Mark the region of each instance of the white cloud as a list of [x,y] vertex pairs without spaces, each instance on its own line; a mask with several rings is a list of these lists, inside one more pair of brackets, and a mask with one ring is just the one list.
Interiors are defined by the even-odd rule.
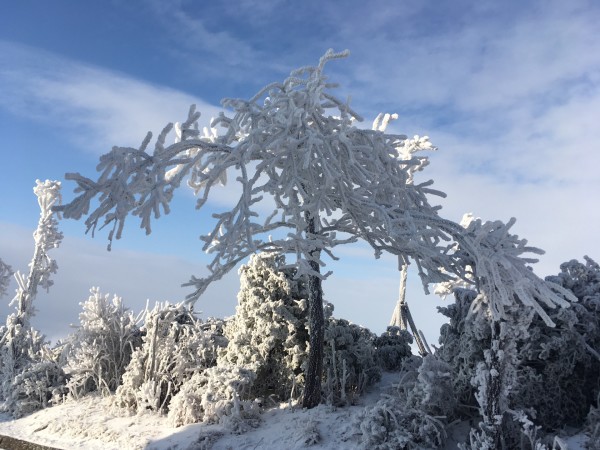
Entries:
[[120,74],[67,59],[32,48],[0,41],[0,107],[20,116],[49,124],[65,132],[67,138],[79,146],[82,150],[98,154],[105,153],[114,145],[138,147],[147,133],[151,131],[156,136],[168,122],[185,121],[190,104],[196,104],[202,115],[202,123],[207,125],[212,115],[217,116],[220,109],[188,94],[169,88],[155,85]]

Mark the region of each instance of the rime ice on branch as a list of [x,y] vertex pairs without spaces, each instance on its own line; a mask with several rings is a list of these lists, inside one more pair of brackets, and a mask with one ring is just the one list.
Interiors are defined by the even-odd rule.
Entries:
[[33,234],[35,245],[34,255],[29,265],[30,271],[26,280],[19,271],[15,275],[18,285],[17,293],[13,301],[17,305],[18,316],[22,325],[26,325],[28,321],[34,314],[32,303],[37,293],[38,285],[48,290],[53,284],[50,276],[56,272],[58,267],[55,261],[47,254],[50,250],[59,246],[64,235],[58,229],[58,223],[52,208],[61,204],[60,182],[48,180],[44,182],[37,180],[34,192],[38,198],[38,202],[41,210],[37,229]]

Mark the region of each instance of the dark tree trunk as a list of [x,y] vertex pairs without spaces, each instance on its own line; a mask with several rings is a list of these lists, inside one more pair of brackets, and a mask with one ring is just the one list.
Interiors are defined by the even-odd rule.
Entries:
[[501,334],[501,327],[500,322],[496,321],[491,323],[492,333],[492,342],[490,350],[491,354],[490,369],[495,375],[489,374],[488,379],[487,390],[486,394],[487,400],[487,405],[484,411],[483,417],[486,428],[492,443],[492,450],[501,450],[505,449],[502,440],[502,420],[498,419],[503,416],[502,399],[502,384],[505,370],[501,361],[500,352],[503,351],[503,340]]
[[[312,408],[318,405],[321,400],[321,384],[323,365],[324,327],[323,297],[321,279],[315,275],[308,276],[308,286],[309,296],[308,300],[309,320],[309,341],[310,345],[308,357],[308,365],[305,375],[305,384],[302,405],[306,408]],[[315,234],[316,230],[314,218],[306,211],[305,216],[307,224],[307,234]],[[309,261],[312,270],[318,273],[321,271],[318,263],[314,261]],[[318,256],[320,249],[315,249],[310,256]]]

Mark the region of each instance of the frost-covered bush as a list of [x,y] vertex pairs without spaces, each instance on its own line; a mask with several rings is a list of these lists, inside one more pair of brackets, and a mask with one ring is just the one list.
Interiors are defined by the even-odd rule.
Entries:
[[248,392],[251,397],[273,398],[280,401],[296,398],[301,394],[303,383],[303,365],[307,357],[308,333],[306,326],[308,312],[301,280],[294,280],[292,273],[281,270],[286,261],[283,256],[267,253],[252,255],[248,264],[241,267],[239,271],[241,284],[235,316],[224,326],[224,334],[228,341],[227,347],[222,351],[219,364],[236,366],[254,370],[257,375]]
[[449,322],[441,327],[439,340],[440,346],[436,352],[436,356],[451,366],[453,389],[457,397],[459,404],[465,406],[467,414],[472,414],[472,408],[477,406],[474,387],[472,381],[477,365],[484,360],[484,352],[491,344],[491,333],[489,317],[482,311],[477,313],[469,314],[472,303],[478,295],[475,291],[464,289],[454,289],[455,303],[451,304],[446,307],[439,307],[437,311],[449,318]]
[[325,331],[324,364],[325,384],[324,388],[328,403],[333,404],[339,404],[354,403],[358,396],[362,394],[367,387],[380,380],[382,371],[377,363],[376,349],[374,343],[377,336],[365,328],[342,319],[329,318]]
[[254,371],[231,365],[219,365],[194,374],[191,378],[184,383],[179,392],[172,400],[169,414],[169,418],[174,427],[198,422],[213,423],[221,423],[234,433],[240,434],[247,431],[249,427],[256,427],[259,422],[259,406],[256,401],[248,400],[256,375]]
[[88,300],[81,303],[83,311],[79,314],[80,324],[77,330],[70,338],[70,349],[67,356],[68,362],[64,370],[70,375],[67,385],[70,394],[76,398],[93,391],[99,391],[103,394],[113,393],[121,383],[121,379],[135,349],[141,345],[141,334],[134,316],[123,304],[122,299],[115,295],[111,301],[108,294],[102,295],[99,288],[92,288]]
[[222,332],[228,344],[220,350],[216,366],[196,374],[183,385],[171,402],[169,416],[174,426],[196,422],[223,423],[235,432],[242,432],[257,423],[259,402],[263,404],[269,401],[280,401],[298,398],[302,392],[303,370],[308,342],[306,301],[303,297],[304,287],[301,280],[293,280],[293,272],[283,268],[286,262],[283,256],[264,253],[251,256],[248,264],[241,267],[239,272],[241,284],[235,316],[227,321]]
[[35,362],[29,365],[16,376],[10,385],[10,393],[7,399],[7,403],[13,416],[17,418],[27,415],[44,408],[52,404],[60,402],[66,391],[65,385],[66,379],[65,373],[59,365],[53,361],[43,360],[45,361]]
[[[554,309],[544,306],[545,314],[557,325],[552,328],[547,326],[539,315],[529,316],[527,311],[513,312],[515,325],[518,321],[518,314],[529,323],[525,334],[516,329],[510,332],[514,347],[508,347],[503,350],[504,355],[512,348],[515,366],[511,372],[513,379],[507,407],[514,411],[521,410],[533,424],[529,429],[541,426],[544,431],[555,430],[564,425],[581,426],[590,408],[594,403],[599,389],[600,360],[598,356],[600,344],[600,271],[597,264],[587,257],[586,264],[571,261],[562,265],[560,274],[546,279],[567,289],[571,289],[579,301],[568,308]],[[455,304],[439,310],[450,318],[450,322],[442,327],[440,341],[441,346],[435,354],[452,366],[454,385],[460,404],[468,407],[462,411],[468,416],[469,407],[476,406],[475,398],[476,392],[474,384],[482,380],[477,374],[478,366],[485,371],[487,349],[491,343],[491,331],[488,315],[481,312],[468,314],[477,293],[459,288],[455,293]],[[514,426],[508,422],[514,421],[512,416],[505,419],[506,435],[512,430],[518,434],[527,431],[522,425]]]
[[373,407],[366,408],[358,418],[357,425],[361,434],[361,447],[365,449],[386,450],[413,450],[425,448],[441,448],[445,443],[447,436],[445,428],[455,415],[456,403],[451,381],[451,370],[449,365],[429,354],[422,360],[414,356],[406,359],[400,374],[399,380],[392,393],[384,395]]
[[0,348],[0,410],[9,412],[15,417],[20,417],[46,407],[51,400],[56,401],[64,394],[66,378],[62,369],[48,349],[48,345],[43,336],[30,326],[23,326],[17,322],[18,314],[10,314],[7,319],[7,325],[0,328],[0,336],[3,336]]
[[156,304],[154,309],[146,312],[144,325],[141,330],[144,335],[142,345],[133,352],[131,359],[122,378],[123,382],[117,389],[114,402],[118,406],[127,408],[133,412],[146,409],[167,413],[171,399],[179,390],[182,384],[195,374],[215,365],[219,349],[226,345],[226,339],[222,336],[223,321],[213,320],[203,323],[195,317],[189,307],[181,303],[173,304]]
[[374,342],[377,360],[382,369],[389,371],[395,371],[400,369],[404,360],[412,354],[410,346],[413,341],[411,334],[407,330],[403,330],[396,326],[389,326],[386,331],[376,338]]
[[570,308],[549,312],[550,316],[557,326],[552,329],[543,326],[539,319],[535,317],[529,331],[530,337],[520,350],[523,368],[519,387],[515,393],[515,400],[523,402],[523,408],[530,407],[536,410],[535,422],[547,429],[555,429],[563,425],[581,426],[591,406],[596,402],[600,387],[600,267],[590,257],[585,257],[585,264],[574,260],[561,264],[561,272],[556,276],[547,277],[548,280],[572,291],[578,299]]

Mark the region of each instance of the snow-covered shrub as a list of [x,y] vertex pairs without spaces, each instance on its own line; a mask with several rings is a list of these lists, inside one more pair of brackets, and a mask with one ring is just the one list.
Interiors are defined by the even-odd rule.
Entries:
[[581,426],[590,408],[595,402],[600,389],[600,267],[590,258],[585,256],[585,264],[574,260],[561,264],[561,272],[556,276],[547,277],[548,280],[572,291],[579,301],[572,304],[570,308],[547,312],[557,326],[553,328],[544,327],[539,318],[535,317],[529,330],[530,336],[519,351],[523,361],[520,382],[514,395],[515,399],[523,409],[530,407],[536,411],[535,422],[547,429],[555,429],[563,425]]
[[324,365],[325,384],[324,388],[328,403],[333,404],[339,404],[354,403],[357,398],[367,387],[380,380],[381,376],[381,370],[377,362],[375,344],[376,335],[365,328],[342,319],[329,318],[325,330]]
[[70,376],[67,386],[71,395],[77,398],[93,391],[99,391],[103,394],[113,393],[121,383],[121,379],[126,367],[129,363],[134,349],[141,345],[141,334],[134,316],[123,304],[122,299],[115,295],[111,301],[108,294],[102,295],[99,288],[92,288],[88,300],[81,303],[83,311],[79,314],[80,325],[75,333],[70,337],[70,350],[68,356],[68,362],[65,370]]
[[7,403],[13,416],[18,418],[44,408],[53,403],[59,402],[62,398],[66,391],[65,384],[66,380],[65,374],[61,367],[54,361],[42,361],[38,362],[34,362],[26,367],[16,376],[10,385],[10,393],[7,399]]
[[411,334],[407,330],[403,330],[396,326],[388,326],[386,331],[376,338],[374,342],[377,360],[382,369],[389,371],[395,371],[400,369],[404,360],[412,354],[410,346],[413,341]]
[[454,289],[455,303],[451,304],[446,307],[438,307],[439,312],[450,319],[448,323],[443,325],[440,330],[439,347],[436,352],[436,356],[447,363],[451,367],[453,389],[460,405],[467,407],[465,414],[472,414],[472,408],[477,406],[474,387],[472,381],[477,365],[484,360],[484,352],[491,344],[491,332],[489,320],[484,311],[469,314],[472,303],[478,295],[475,291],[464,289]]
[[[562,265],[560,274],[546,279],[567,289],[571,289],[579,301],[568,308],[554,309],[543,306],[545,313],[557,326],[550,328],[539,315],[529,316],[527,311],[513,311],[512,331],[504,331],[511,335],[512,344],[502,350],[505,356],[512,352],[515,368],[504,375],[513,377],[507,407],[514,411],[522,411],[533,424],[529,429],[541,426],[543,431],[555,430],[565,424],[580,427],[596,397],[599,387],[600,360],[598,356],[600,345],[600,272],[596,263],[586,257],[586,264],[571,261]],[[475,384],[482,382],[486,369],[490,375],[487,359],[491,356],[487,350],[492,343],[489,316],[481,312],[469,314],[476,292],[457,289],[455,293],[456,303],[440,310],[451,322],[442,327],[440,340],[441,346],[435,354],[452,366],[454,387],[461,405],[474,406]],[[509,416],[504,420],[505,438],[513,432],[512,440],[521,440],[519,436],[527,431],[524,426],[512,424],[516,416]],[[518,316],[529,323],[525,335],[522,329],[514,328],[519,322]],[[462,412],[468,414],[468,408]]]
[[449,365],[429,354],[422,360],[414,356],[406,359],[400,374],[399,382],[391,394],[387,394],[372,407],[366,408],[358,418],[357,425],[361,434],[361,447],[365,449],[388,450],[407,450],[427,448],[442,448],[447,438],[445,426],[454,417],[456,404],[451,381],[451,370]]
[[267,253],[252,255],[248,264],[241,267],[239,271],[241,284],[235,316],[227,322],[224,328],[224,334],[228,341],[227,347],[222,351],[219,364],[236,366],[254,370],[256,377],[248,393],[252,397],[273,398],[280,401],[298,397],[302,393],[303,377],[303,365],[307,356],[306,352],[308,339],[307,322],[307,309],[301,280],[294,280],[292,273],[281,270],[285,263],[284,256]]
[[283,268],[285,261],[283,256],[267,253],[252,255],[248,264],[241,267],[239,272],[241,284],[235,316],[227,321],[222,331],[228,345],[220,349],[216,366],[196,374],[182,385],[180,392],[173,398],[169,410],[169,416],[174,426],[197,422],[220,422],[236,432],[243,432],[248,427],[256,424],[259,404],[269,401],[279,401],[298,398],[302,392],[303,372],[308,339],[306,302],[302,295],[304,288],[301,280],[294,280],[292,271]]
[[308,418],[300,424],[295,442],[303,448],[309,447],[318,444],[322,439],[321,433],[319,431],[319,422],[312,418]]
[[199,372],[216,364],[219,349],[226,345],[226,339],[222,336],[223,322],[214,319],[203,324],[185,304],[166,304],[156,304],[154,309],[146,312],[144,325],[141,330],[144,335],[142,345],[134,351],[122,379],[122,385],[116,389],[115,404],[133,411],[148,409],[164,412],[168,411],[169,403],[184,382],[192,377],[194,373]]
[[249,427],[256,427],[259,422],[259,406],[255,401],[249,400],[249,393],[256,378],[254,371],[231,365],[219,365],[196,373],[183,384],[178,394],[172,398],[169,414],[169,418],[174,427],[198,422],[211,423],[222,423],[232,432],[240,434],[247,431]]
[[19,417],[45,407],[56,392],[64,390],[65,376],[62,370],[51,357],[48,351],[48,345],[43,336],[30,326],[24,326],[17,322],[18,314],[10,314],[7,319],[7,325],[0,328],[0,336],[2,336],[2,344],[0,348],[0,410],[10,412],[14,417]]

